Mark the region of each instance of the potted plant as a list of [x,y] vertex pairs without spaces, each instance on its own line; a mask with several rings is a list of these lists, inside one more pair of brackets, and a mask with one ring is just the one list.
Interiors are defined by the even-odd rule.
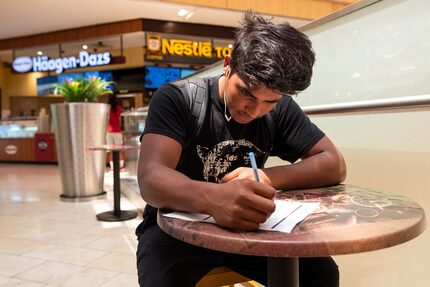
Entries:
[[71,201],[82,201],[105,196],[103,189],[103,182],[106,160],[106,156],[105,152],[99,151],[87,151],[87,147],[101,145],[105,143],[106,133],[108,123],[109,111],[109,105],[104,103],[97,102],[100,96],[109,93],[113,92],[107,88],[114,83],[95,77],[91,78],[68,79],[63,83],[57,84],[55,92],[64,95],[65,103],[56,104],[52,104],[51,107],[56,144],[57,156],[61,174],[63,192],[60,197],[64,200]]
[[64,97],[66,102],[97,102],[99,97],[103,95],[112,93],[112,90],[107,88],[114,82],[106,81],[99,77],[92,77],[90,78],[78,78],[77,80],[69,79],[65,80],[63,84],[56,84],[55,94],[61,93]]

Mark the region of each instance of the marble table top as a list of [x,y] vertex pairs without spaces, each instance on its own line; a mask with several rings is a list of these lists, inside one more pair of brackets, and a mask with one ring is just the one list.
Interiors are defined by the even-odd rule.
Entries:
[[356,253],[380,249],[403,243],[416,237],[424,231],[426,223],[424,210],[419,204],[401,195],[377,190],[348,185],[339,185],[331,187],[278,192],[277,198],[283,200],[320,201],[319,209],[294,228],[291,233],[286,233],[260,230],[251,232],[227,229],[215,224],[199,222],[192,222],[164,217],[163,214],[170,211],[160,210],[157,219],[160,228],[172,236],[188,243],[211,249],[233,253],[274,257],[303,257],[335,255]]

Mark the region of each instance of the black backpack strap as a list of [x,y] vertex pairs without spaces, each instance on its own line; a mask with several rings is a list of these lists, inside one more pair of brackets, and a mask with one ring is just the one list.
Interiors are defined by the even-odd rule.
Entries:
[[274,145],[276,129],[277,125],[274,112],[272,111],[265,115],[265,118],[267,126],[269,130],[271,143],[269,154],[272,150]]
[[193,132],[192,139],[196,138],[200,133],[205,118],[208,102],[208,78],[190,78],[188,79],[182,80],[172,83],[174,85],[178,87],[187,100],[191,113],[191,118],[189,124],[190,127]]

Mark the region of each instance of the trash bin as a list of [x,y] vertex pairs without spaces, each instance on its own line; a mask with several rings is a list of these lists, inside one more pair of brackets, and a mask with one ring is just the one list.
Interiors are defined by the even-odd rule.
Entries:
[[54,162],[56,161],[55,150],[55,137],[53,133],[36,133],[34,139],[35,160],[38,162]]

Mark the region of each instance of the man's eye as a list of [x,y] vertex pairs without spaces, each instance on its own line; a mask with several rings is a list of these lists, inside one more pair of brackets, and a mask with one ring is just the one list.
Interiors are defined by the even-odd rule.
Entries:
[[244,96],[249,97],[251,97],[252,96],[250,92],[249,94],[249,92],[245,90],[241,90],[241,92]]

